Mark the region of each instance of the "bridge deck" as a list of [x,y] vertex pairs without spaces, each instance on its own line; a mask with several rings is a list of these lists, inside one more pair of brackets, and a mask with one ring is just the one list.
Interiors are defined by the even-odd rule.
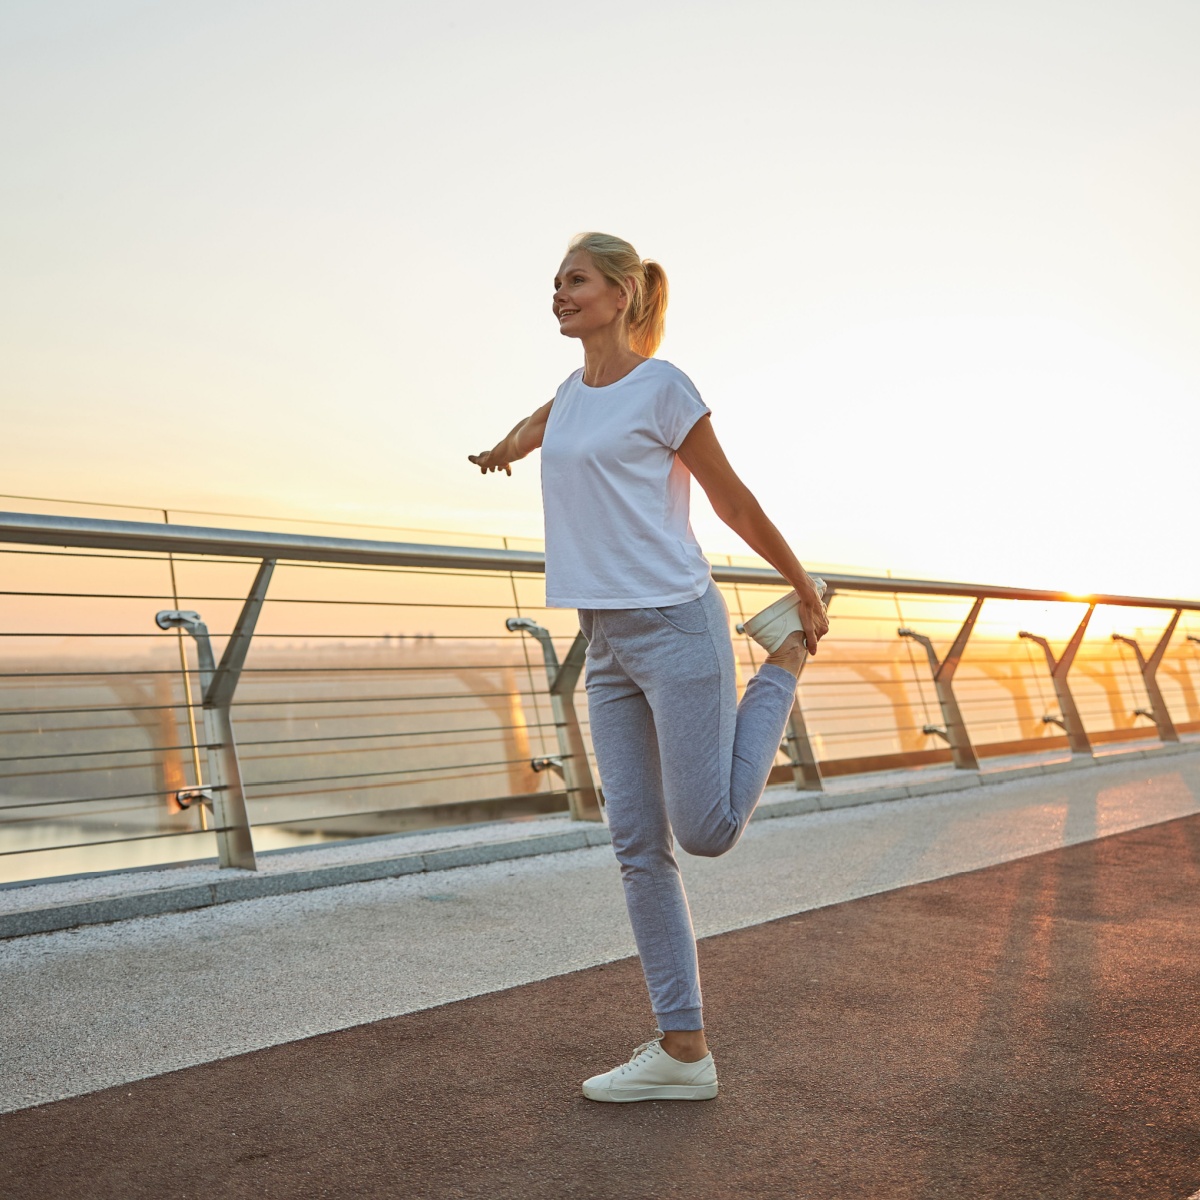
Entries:
[[708,1019],[723,1086],[712,1104],[595,1106],[578,1095],[578,1079],[611,1064],[647,1034],[648,1014],[608,848],[268,899],[9,942],[0,953],[5,1052],[0,1193],[9,1196],[710,1196],[867,1197],[1190,1197],[1200,1186],[1195,1015],[1200,982],[1200,753],[881,805],[762,822],[727,859],[685,864],[701,933]]

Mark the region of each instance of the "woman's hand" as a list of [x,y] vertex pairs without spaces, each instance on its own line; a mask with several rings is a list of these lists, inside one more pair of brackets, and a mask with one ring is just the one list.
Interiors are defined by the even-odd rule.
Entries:
[[482,474],[503,470],[507,475],[512,476],[511,463],[526,456],[533,451],[541,447],[549,414],[553,404],[552,400],[515,426],[505,438],[493,448],[474,455],[468,455],[469,461],[480,468]]
[[805,643],[809,654],[815,654],[818,641],[828,632],[829,624],[826,606],[807,573],[805,571],[801,578],[793,583],[799,601],[800,619],[803,627]]
[[468,456],[469,461],[480,467],[481,473],[485,474],[490,472],[502,470],[511,477],[512,472],[510,463],[500,459],[495,449]]

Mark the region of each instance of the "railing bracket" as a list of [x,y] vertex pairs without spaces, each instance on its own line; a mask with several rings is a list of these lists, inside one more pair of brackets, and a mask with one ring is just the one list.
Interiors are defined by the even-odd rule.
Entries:
[[175,801],[181,809],[188,809],[195,803],[199,802],[211,810],[213,806],[213,796],[212,789],[208,787],[183,788],[175,792]]
[[1056,659],[1047,639],[1024,630],[1018,632],[1018,638],[1034,642],[1041,647],[1050,670],[1052,681],[1061,711],[1061,718],[1046,713],[1042,719],[1043,724],[1054,724],[1060,726],[1067,735],[1069,746],[1073,754],[1093,755],[1091,744],[1070,688],[1068,676],[1082,642],[1095,608],[1095,604],[1090,604],[1060,657]]
[[177,801],[185,808],[197,800],[212,806],[219,861],[222,868],[256,869],[256,860],[241,771],[231,717],[231,705],[276,561],[265,558],[260,567],[227,644],[219,665],[215,663],[209,631],[198,613],[191,610],[164,610],[156,614],[156,623],[161,629],[182,628],[196,641],[207,749],[209,783],[177,793]]
[[953,691],[953,679],[984,601],[984,597],[976,597],[966,618],[944,659],[939,661],[930,638],[906,627],[897,628],[898,637],[915,640],[925,648],[932,673],[935,689],[945,722],[945,727],[924,726],[925,734],[942,737],[949,744],[955,768],[978,771],[979,761],[971,744],[966,724]]
[[1134,709],[1134,716],[1143,715],[1154,721],[1162,742],[1179,742],[1179,737],[1156,679],[1157,672],[1181,615],[1181,609],[1176,609],[1154,650],[1148,658],[1144,655],[1138,642],[1134,639],[1114,632],[1111,640],[1131,646],[1135,654],[1150,704],[1150,709]]
[[581,631],[577,634],[561,666],[550,633],[529,618],[511,617],[504,623],[509,631],[527,633],[536,639],[542,648],[560,754],[533,760],[530,765],[535,772],[551,769],[561,772],[567,792],[570,817],[575,820],[603,821],[598,792],[592,778],[587,752],[574,704],[574,690],[584,666],[587,642]]

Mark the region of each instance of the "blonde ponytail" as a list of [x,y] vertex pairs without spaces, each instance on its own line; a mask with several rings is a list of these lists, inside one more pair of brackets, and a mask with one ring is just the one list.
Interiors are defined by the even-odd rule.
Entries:
[[646,260],[642,263],[645,281],[642,301],[635,314],[630,315],[630,345],[635,352],[649,357],[653,355],[662,341],[665,329],[665,316],[668,300],[668,281],[663,267],[654,260]]
[[621,289],[628,296],[628,312],[627,323],[630,348],[637,354],[652,357],[663,339],[668,298],[668,282],[663,266],[652,260],[642,261],[629,243],[612,235],[592,232],[578,235],[571,241],[568,253],[583,249],[589,256],[602,276]]

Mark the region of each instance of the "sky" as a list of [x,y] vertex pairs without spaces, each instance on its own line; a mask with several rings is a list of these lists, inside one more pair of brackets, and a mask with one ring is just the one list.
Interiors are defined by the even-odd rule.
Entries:
[[[1200,383],[1200,4],[1160,0],[664,2],[408,4],[370,0],[209,0],[203,5],[122,0],[6,0],[0,8],[0,280],[0,492],[536,538],[542,526],[536,458],[486,479],[465,461],[546,400],[582,358],[549,314],[553,275],[573,233],[613,231],[665,265],[673,291],[661,355],[687,372],[705,397],[731,461],[804,561],[914,576],[1141,595],[1200,596],[1195,534]],[[745,552],[697,494],[693,522],[706,549]]]

